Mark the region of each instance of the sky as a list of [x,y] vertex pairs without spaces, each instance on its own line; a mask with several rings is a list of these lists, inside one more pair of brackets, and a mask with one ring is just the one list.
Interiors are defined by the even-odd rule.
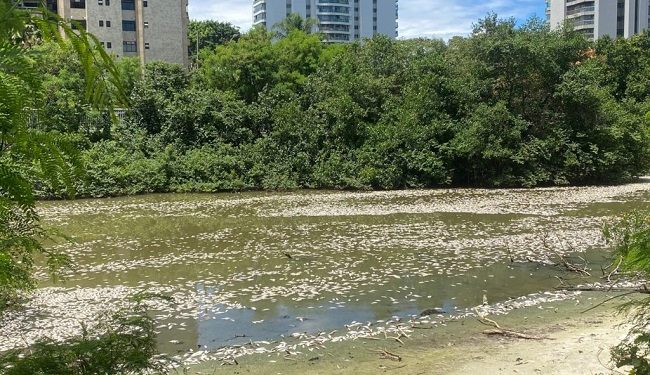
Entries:
[[[473,23],[490,12],[495,12],[501,17],[514,17],[521,22],[534,15],[544,18],[545,0],[399,0],[399,39],[406,38],[422,37],[447,39],[456,35],[467,35],[470,31]],[[251,28],[252,18],[252,0],[189,0],[189,13],[191,19],[200,20],[210,19],[229,22],[240,27],[243,32]]]

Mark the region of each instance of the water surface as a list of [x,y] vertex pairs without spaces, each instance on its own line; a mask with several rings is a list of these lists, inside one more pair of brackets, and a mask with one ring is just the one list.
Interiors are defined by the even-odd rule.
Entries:
[[[18,346],[43,334],[62,337],[79,329],[79,320],[91,320],[99,312],[119,306],[124,297],[140,291],[160,292],[173,296],[176,303],[152,312],[157,321],[162,350],[173,352],[199,347],[211,349],[262,340],[277,340],[296,333],[340,330],[356,322],[375,322],[418,314],[423,310],[437,306],[450,313],[488,301],[494,303],[556,287],[560,279],[576,278],[549,264],[557,261],[560,255],[580,255],[594,264],[607,262],[599,229],[604,221],[631,209],[650,209],[650,183],[645,182],[615,187],[496,190],[461,189],[355,193],[325,192],[265,193],[198,195],[154,195],[125,198],[42,203],[39,208],[47,224],[73,237],[76,242],[49,244],[71,255],[77,267],[64,285],[51,285],[46,279],[24,312],[3,319],[4,348]],[[17,330],[26,332],[20,340],[10,335]]]

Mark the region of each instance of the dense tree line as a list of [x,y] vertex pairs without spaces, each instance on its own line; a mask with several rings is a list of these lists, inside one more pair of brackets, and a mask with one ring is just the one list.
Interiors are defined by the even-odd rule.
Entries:
[[[650,34],[645,33],[632,38],[591,42],[572,30],[550,31],[545,23],[534,19],[522,26],[490,16],[478,22],[470,36],[454,38],[448,42],[424,39],[394,41],[380,36],[362,43],[325,45],[318,34],[308,34],[297,28],[271,34],[260,28],[200,51],[199,65],[189,72],[178,66],[151,62],[142,71],[136,62],[124,58],[118,63],[131,103],[123,121],[113,123],[108,115],[85,109],[77,65],[70,54],[45,45],[43,70],[47,76],[48,102],[37,115],[51,120],[47,129],[76,134],[88,169],[87,183],[79,188],[83,195],[100,196],[157,192],[215,191],[257,189],[329,188],[340,189],[390,189],[447,186],[521,187],[622,182],[647,172],[649,156]],[[43,194],[49,194],[47,184],[38,185]]]

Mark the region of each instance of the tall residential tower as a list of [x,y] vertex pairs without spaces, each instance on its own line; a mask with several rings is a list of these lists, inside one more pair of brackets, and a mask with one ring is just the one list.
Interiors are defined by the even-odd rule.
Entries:
[[560,26],[566,21],[570,21],[575,29],[584,33],[588,37],[594,40],[606,35],[613,38],[622,37],[627,38],[648,28],[650,16],[650,0],[547,0],[547,14],[551,27],[556,28]]
[[[46,0],[45,4],[48,9],[65,19],[74,21],[89,32],[95,35],[108,52],[120,57],[138,57],[142,63],[154,61],[163,61],[187,66],[189,57],[187,31],[189,20],[187,9],[188,0]],[[24,8],[37,8],[42,0],[20,0],[19,5]]]
[[287,15],[295,13],[304,18],[311,18],[318,21],[318,30],[323,33],[329,42],[347,42],[372,37],[378,33],[393,38],[397,38],[397,30],[398,8],[397,0],[253,0],[253,25],[264,25],[269,31],[276,24],[282,21]]

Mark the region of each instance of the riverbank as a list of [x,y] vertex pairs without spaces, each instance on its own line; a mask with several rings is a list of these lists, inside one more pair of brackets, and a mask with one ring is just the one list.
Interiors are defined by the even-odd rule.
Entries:
[[[228,365],[221,362],[208,362],[191,367],[188,373],[196,375],[217,373],[222,374],[375,374],[380,373],[403,374],[567,374],[610,374],[609,349],[625,337],[627,327],[622,325],[624,318],[616,313],[616,306],[625,298],[582,313],[612,295],[604,293],[582,293],[572,299],[519,309],[503,316],[491,317],[504,327],[532,335],[548,337],[543,340],[528,340],[489,336],[482,333],[487,327],[470,318],[450,322],[446,325],[432,329],[417,329],[407,338],[401,338],[402,343],[379,336],[376,340],[359,340],[328,344],[327,347],[295,355],[273,354],[254,355],[240,358]],[[382,359],[383,350],[401,357],[401,361]]]

